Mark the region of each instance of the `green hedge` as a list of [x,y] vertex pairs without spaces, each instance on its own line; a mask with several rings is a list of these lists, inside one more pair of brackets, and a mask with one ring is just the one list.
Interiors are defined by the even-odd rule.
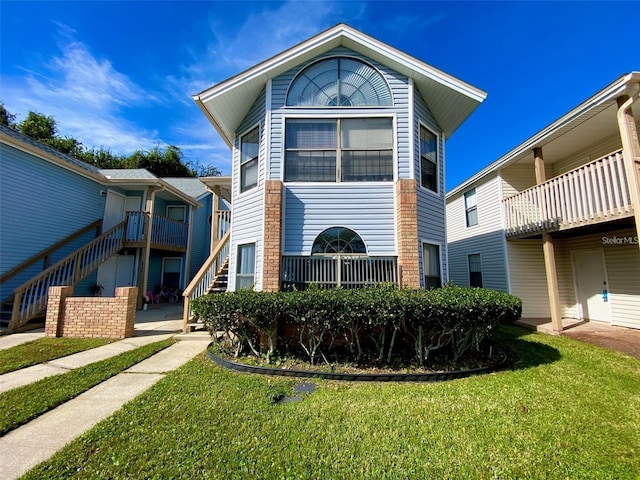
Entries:
[[391,363],[394,357],[408,350],[419,364],[425,364],[433,351],[445,352],[455,360],[471,349],[478,349],[485,338],[489,337],[498,324],[513,322],[521,315],[521,301],[516,297],[502,292],[479,288],[465,288],[448,284],[442,288],[431,290],[397,289],[392,284],[363,289],[336,289],[324,290],[312,287],[303,291],[287,292],[256,292],[249,290],[206,295],[192,302],[194,315],[202,319],[223,350],[235,356],[246,353],[269,358],[276,350],[304,353],[311,363],[340,356],[352,362],[374,357],[377,361]]

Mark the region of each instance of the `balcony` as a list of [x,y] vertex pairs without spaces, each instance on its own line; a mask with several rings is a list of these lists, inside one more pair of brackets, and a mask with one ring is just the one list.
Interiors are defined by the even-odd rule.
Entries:
[[505,233],[508,238],[519,238],[532,236],[547,232],[559,231],[607,222],[633,216],[633,209],[621,150],[620,150],[521,192],[503,201],[505,220]]
[[[170,218],[154,214],[151,230],[151,248],[181,252],[187,252],[189,224],[174,220]],[[149,217],[146,212],[127,212],[125,238],[124,247],[144,247],[146,241],[145,234],[147,223]]]

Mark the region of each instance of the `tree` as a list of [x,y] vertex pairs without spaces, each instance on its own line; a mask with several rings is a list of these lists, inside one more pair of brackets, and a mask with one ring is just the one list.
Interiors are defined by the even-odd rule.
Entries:
[[29,111],[27,116],[23,121],[18,124],[18,129],[22,134],[46,144],[50,146],[56,134],[56,126],[54,118],[51,116],[47,116],[33,111]]
[[0,101],[0,124],[8,127],[13,128],[15,124],[16,115],[9,112],[6,109],[3,102]]
[[144,168],[159,177],[195,177],[197,173],[183,162],[183,154],[180,148],[174,145],[170,145],[163,149],[157,146],[149,151],[138,150],[124,160],[124,168]]

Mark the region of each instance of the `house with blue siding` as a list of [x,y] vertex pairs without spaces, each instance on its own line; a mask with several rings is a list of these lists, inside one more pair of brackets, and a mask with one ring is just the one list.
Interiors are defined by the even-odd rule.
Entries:
[[521,298],[523,303],[522,321],[534,325],[547,324],[556,332],[580,322],[589,321],[640,329],[640,253],[638,240],[640,220],[640,145],[638,138],[640,111],[640,72],[631,72],[620,77],[447,193],[447,229],[451,281],[459,285],[485,287],[509,292]]
[[232,151],[233,168],[231,177],[208,179],[209,188],[227,191],[231,209],[230,230],[214,240],[209,273],[203,272],[188,291],[204,293],[224,264],[230,291],[248,287],[269,291],[304,287],[312,283],[346,288],[388,282],[414,287],[436,287],[447,281],[447,261],[445,228],[444,143],[485,98],[486,93],[425,63],[341,23],[265,61],[194,96],[194,100]]
[[[140,304],[146,291],[157,291],[162,285],[182,290],[208,254],[208,244],[197,246],[198,251],[191,251],[193,219],[203,223],[197,230],[209,230],[207,213],[202,212],[203,220],[198,215],[199,200],[193,197],[187,183],[172,179],[165,181],[145,170],[108,170],[100,169],[63,154],[12,129],[0,125],[0,297],[2,312],[0,327],[15,330],[44,311],[46,304],[48,287],[54,285],[74,285],[74,295],[87,296],[98,294],[113,296],[116,286],[139,286]],[[197,179],[189,179],[206,204],[210,196]]]

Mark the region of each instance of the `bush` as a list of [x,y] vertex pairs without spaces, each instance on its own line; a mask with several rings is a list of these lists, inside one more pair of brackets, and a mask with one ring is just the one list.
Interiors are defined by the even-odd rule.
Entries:
[[394,357],[409,349],[419,364],[425,364],[433,351],[445,352],[456,360],[470,350],[479,350],[481,343],[488,338],[500,323],[509,323],[519,319],[521,312],[521,301],[512,295],[488,289],[459,287],[449,284],[440,289],[426,290],[398,289],[391,284],[362,289],[336,289],[324,290],[313,286],[303,291],[285,292],[257,292],[250,290],[208,295],[192,302],[194,314],[203,320],[223,351],[236,357],[242,352],[269,358],[280,347],[292,353],[303,352],[312,364],[321,359],[328,363],[330,358],[342,357],[357,362],[367,359],[390,363]]

